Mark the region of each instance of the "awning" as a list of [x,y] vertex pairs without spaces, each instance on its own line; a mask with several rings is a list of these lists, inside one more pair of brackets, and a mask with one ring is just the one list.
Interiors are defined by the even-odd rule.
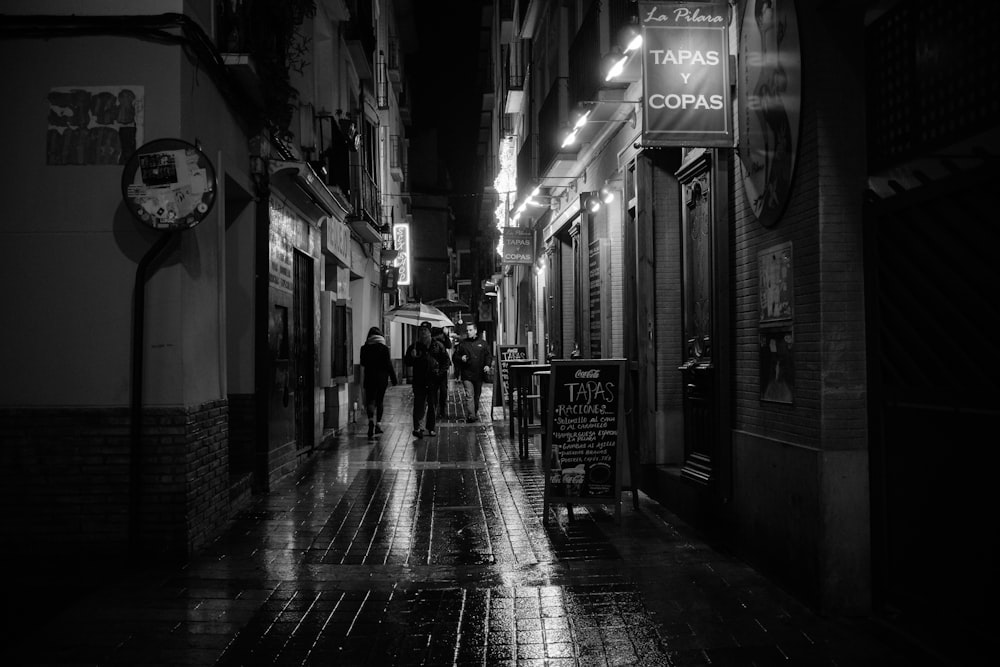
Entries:
[[269,165],[271,185],[287,198],[314,222],[325,216],[332,216],[341,218],[350,211],[345,208],[306,162],[296,161],[270,160]]

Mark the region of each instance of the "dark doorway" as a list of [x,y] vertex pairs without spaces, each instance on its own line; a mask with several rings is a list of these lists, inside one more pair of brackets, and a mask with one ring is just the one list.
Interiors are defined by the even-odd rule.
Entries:
[[997,593],[995,565],[996,524],[986,509],[993,506],[992,466],[984,465],[1000,412],[1000,345],[995,333],[1000,314],[995,288],[1000,282],[996,251],[1000,241],[991,193],[999,175],[996,162],[882,198],[872,197],[865,215],[869,354],[875,604],[899,623],[926,637],[963,637],[962,645],[984,645],[992,627],[987,620]]

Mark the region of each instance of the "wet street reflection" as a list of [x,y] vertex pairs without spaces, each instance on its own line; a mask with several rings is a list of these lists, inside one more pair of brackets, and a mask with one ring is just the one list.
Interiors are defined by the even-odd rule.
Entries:
[[385,432],[373,444],[356,424],[329,442],[303,469],[236,517],[231,529],[183,567],[130,573],[36,627],[18,646],[11,664],[222,665],[508,665],[905,664],[895,653],[858,629],[823,621],[741,562],[713,550],[645,496],[637,512],[627,502],[618,525],[612,507],[577,508],[571,522],[564,508],[557,508],[549,527],[542,524],[543,489],[536,436],[529,460],[519,459],[500,408],[496,422],[467,423],[454,393],[437,437],[412,438],[409,388],[396,387],[388,394]]

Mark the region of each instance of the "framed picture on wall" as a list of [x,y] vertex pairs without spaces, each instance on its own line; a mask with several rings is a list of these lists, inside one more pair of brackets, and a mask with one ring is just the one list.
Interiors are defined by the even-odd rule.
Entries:
[[771,402],[793,404],[795,385],[795,368],[793,351],[794,335],[790,329],[769,329],[759,334],[760,386],[760,400]]
[[793,317],[793,276],[792,245],[790,241],[766,249],[758,254],[760,320],[761,324],[783,322],[790,322]]

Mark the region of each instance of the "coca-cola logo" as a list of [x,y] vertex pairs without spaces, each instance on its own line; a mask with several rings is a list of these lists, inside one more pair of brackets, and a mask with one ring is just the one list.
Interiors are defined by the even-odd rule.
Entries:
[[585,370],[581,369],[575,372],[574,377],[576,379],[596,379],[600,377],[600,373],[598,369]]

